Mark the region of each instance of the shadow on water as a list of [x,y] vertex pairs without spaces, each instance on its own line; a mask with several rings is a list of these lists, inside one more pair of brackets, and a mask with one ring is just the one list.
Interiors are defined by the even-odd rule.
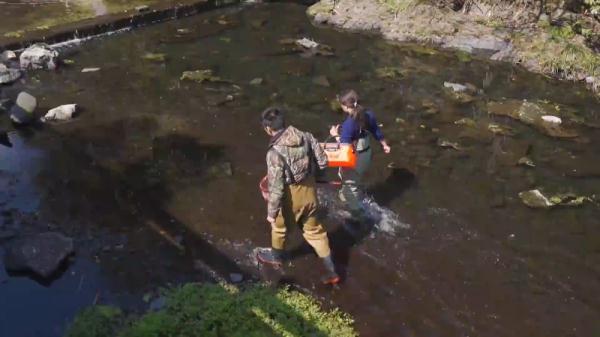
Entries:
[[[170,251],[166,258],[176,259],[182,273],[188,275],[192,266],[200,268],[204,280],[226,282],[232,273],[242,274],[245,279],[253,279],[252,275],[241,268],[237,263],[200,235],[188,230],[192,226],[181,221],[167,209],[167,204],[172,195],[170,178],[186,178],[182,183],[199,183],[211,179],[215,172],[211,169],[215,163],[222,161],[225,155],[225,148],[219,145],[199,143],[196,138],[176,133],[171,133],[151,139],[152,149],[150,153],[124,165],[114,168],[104,166],[90,154],[88,139],[93,134],[80,135],[76,133],[55,134],[61,140],[53,160],[62,162],[60,172],[54,171],[54,179],[63,182],[68,179],[67,189],[71,190],[69,195],[85,196],[100,207],[88,216],[96,216],[95,221],[102,223],[108,213],[110,219],[118,219],[120,228],[125,227],[132,237],[140,232],[140,226],[150,228],[154,234],[154,243],[159,239],[167,243]],[[146,244],[141,254],[133,253],[134,259],[118,262],[129,270],[122,281],[130,287],[148,287],[148,283],[160,285],[173,281],[173,274],[162,282],[135,275],[139,273],[143,275],[169,272],[148,264],[145,259],[154,260],[158,251]],[[92,133],[118,130],[124,125],[143,125],[151,129],[156,125],[145,119],[116,121],[109,125],[96,127]],[[283,302],[275,304],[289,315],[295,312],[289,319],[313,330],[315,336],[327,336],[324,332],[304,319],[300,314]],[[267,330],[274,327],[252,311],[258,309],[269,313],[269,309],[254,306],[248,309],[248,317],[252,317]],[[123,147],[126,137],[108,137],[112,140],[110,146]],[[95,162],[92,174],[95,178],[90,179],[89,173],[75,171]],[[186,232],[185,238],[177,240],[175,233]],[[198,280],[185,277],[174,283]],[[286,330],[285,322],[274,322]],[[100,266],[111,269],[101,261]],[[65,264],[60,274],[69,266]],[[223,290],[223,296],[231,296]],[[274,296],[271,301],[280,301]],[[277,332],[273,330],[271,335],[276,336]],[[54,200],[63,203],[65,199]],[[50,286],[46,279],[43,284]],[[47,205],[51,208],[59,205]],[[50,128],[49,133],[55,133]]]
[[407,189],[413,187],[416,183],[416,176],[410,170],[403,168],[395,168],[391,170],[391,174],[384,180],[376,183],[368,188],[368,193],[372,195],[378,204],[385,207],[389,206],[392,201],[401,197]]

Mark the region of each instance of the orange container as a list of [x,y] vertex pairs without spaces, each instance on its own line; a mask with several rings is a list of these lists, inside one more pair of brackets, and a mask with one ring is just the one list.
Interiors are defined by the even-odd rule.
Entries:
[[328,158],[328,167],[335,167],[356,168],[356,154],[353,146],[349,144],[331,143],[320,143],[320,144]]

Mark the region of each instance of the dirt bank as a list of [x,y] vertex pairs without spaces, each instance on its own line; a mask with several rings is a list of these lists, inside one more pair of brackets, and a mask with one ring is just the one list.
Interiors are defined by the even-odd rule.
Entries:
[[412,0],[323,0],[308,8],[308,14],[315,23],[332,25],[347,30],[380,32],[388,40],[415,42],[456,49],[462,52],[481,54],[492,59],[521,65],[531,71],[562,79],[587,82],[593,90],[600,93],[600,57],[598,53],[600,26],[597,17],[584,7],[553,7],[548,5],[544,8],[526,5],[518,5],[516,1],[496,1],[493,5],[486,1],[446,1],[436,2]]

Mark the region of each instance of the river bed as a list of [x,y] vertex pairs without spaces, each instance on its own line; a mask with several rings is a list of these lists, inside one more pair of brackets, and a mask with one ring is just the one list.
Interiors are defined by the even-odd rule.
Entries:
[[[594,201],[575,208],[528,209],[517,194],[533,188],[591,196],[600,192],[600,158],[599,101],[582,86],[550,80],[512,66],[416,46],[391,44],[373,36],[352,34],[311,26],[301,5],[273,4],[225,9],[97,39],[61,51],[75,62],[54,72],[30,72],[24,81],[2,89],[2,97],[13,97],[22,89],[36,96],[42,111],[62,104],[77,103],[84,109],[74,121],[13,131],[6,116],[1,116],[0,127],[9,129],[13,148],[0,147],[0,207],[3,226],[16,225],[23,233],[52,229],[75,237],[77,254],[57,280],[43,285],[19,275],[0,274],[0,336],[60,336],[77,310],[93,303],[112,303],[134,310],[145,306],[141,296],[168,284],[211,279],[204,265],[222,275],[240,272],[251,278],[262,278],[251,257],[252,249],[270,242],[265,206],[256,185],[266,171],[264,158],[268,139],[259,126],[259,113],[270,104],[284,106],[290,123],[325,139],[330,126],[343,118],[330,108],[330,100],[343,89],[355,88],[366,105],[374,110],[393,151],[389,156],[378,149],[366,182],[372,202],[369,208],[375,219],[372,224],[348,225],[341,205],[335,199],[335,186],[322,186],[320,196],[327,205],[325,223],[331,235],[335,257],[343,271],[344,282],[334,289],[318,286],[318,262],[295,231],[289,247],[295,257],[281,278],[354,315],[361,336],[595,336],[600,330],[600,209]],[[490,101],[523,100],[549,106],[580,136],[576,140],[554,139],[519,121],[487,114]],[[335,56],[301,54],[283,40],[307,37],[333,48]],[[184,71],[210,69],[226,83],[200,83],[179,80]],[[479,90],[466,100],[455,99],[443,82],[471,83]],[[511,127],[513,136],[496,135],[486,128],[491,122]],[[165,61],[156,62],[142,57],[149,53],[165,53]],[[517,166],[518,159],[528,156],[536,167]],[[454,123],[464,118],[475,120],[475,126]],[[100,67],[98,72],[80,73],[87,67]],[[442,140],[457,146],[443,146]]]

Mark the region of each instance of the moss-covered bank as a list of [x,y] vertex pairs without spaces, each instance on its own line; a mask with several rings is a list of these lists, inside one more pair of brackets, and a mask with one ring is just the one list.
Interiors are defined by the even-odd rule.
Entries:
[[140,315],[126,315],[117,308],[105,306],[96,306],[85,309],[75,319],[66,333],[66,337],[103,337],[107,336],[142,337],[176,336],[185,337],[228,336],[250,337],[291,336],[319,336],[352,337],[357,335],[350,317],[336,309],[327,311],[313,298],[300,292],[285,288],[274,289],[259,285],[251,285],[241,288],[230,285],[207,284],[209,285],[187,284],[180,287],[164,291],[162,296],[157,301],[165,304],[154,306],[156,310]]

